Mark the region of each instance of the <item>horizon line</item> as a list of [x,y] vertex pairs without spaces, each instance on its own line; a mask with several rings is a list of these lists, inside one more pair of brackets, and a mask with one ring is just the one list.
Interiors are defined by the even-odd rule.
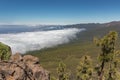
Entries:
[[74,23],[0,23],[0,25],[20,25],[33,26],[37,26],[42,25],[40,26],[45,25],[47,25],[45,26],[50,25],[70,25],[83,24],[101,24],[115,22],[120,22],[120,20],[115,20],[117,21],[113,21],[99,22],[88,22]]

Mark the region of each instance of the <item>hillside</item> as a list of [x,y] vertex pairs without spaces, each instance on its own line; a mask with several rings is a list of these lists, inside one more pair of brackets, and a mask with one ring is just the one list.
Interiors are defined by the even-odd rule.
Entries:
[[[57,76],[56,73],[56,69],[60,61],[62,61],[66,64],[68,69],[71,70],[72,74],[76,73],[76,68],[79,63],[81,56],[86,54],[91,56],[93,58],[93,62],[96,63],[97,60],[96,60],[99,53],[100,53],[100,49],[95,46],[93,42],[93,38],[96,37],[101,37],[110,31],[117,31],[120,35],[120,22],[109,22],[111,23],[97,24],[99,23],[95,24],[94,23],[90,24],[84,24],[70,25],[64,26],[67,27],[71,27],[82,28],[86,28],[86,31],[84,31],[80,33],[77,35],[77,39],[73,40],[69,43],[62,45],[61,45],[51,48],[35,51],[31,51],[26,53],[29,54],[36,56],[40,58],[41,65],[43,66],[52,73],[51,75]],[[120,40],[118,40],[117,47],[119,49],[120,49],[119,42],[120,44]],[[73,76],[74,78],[74,75]]]

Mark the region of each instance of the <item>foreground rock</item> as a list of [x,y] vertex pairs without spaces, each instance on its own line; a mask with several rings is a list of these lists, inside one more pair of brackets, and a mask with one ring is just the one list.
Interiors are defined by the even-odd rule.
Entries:
[[0,80],[51,80],[49,79],[50,75],[49,77],[49,72],[42,68],[39,63],[39,59],[36,57],[29,55],[21,56],[20,54],[16,54],[12,56],[11,57],[9,61],[0,61]]

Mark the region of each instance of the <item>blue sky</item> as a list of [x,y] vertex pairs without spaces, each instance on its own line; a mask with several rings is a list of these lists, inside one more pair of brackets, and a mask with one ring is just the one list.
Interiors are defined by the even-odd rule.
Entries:
[[120,20],[120,0],[0,0],[0,23],[3,24],[68,24],[85,23],[91,23],[95,22],[95,23],[99,22],[101,23],[113,21],[117,21]]

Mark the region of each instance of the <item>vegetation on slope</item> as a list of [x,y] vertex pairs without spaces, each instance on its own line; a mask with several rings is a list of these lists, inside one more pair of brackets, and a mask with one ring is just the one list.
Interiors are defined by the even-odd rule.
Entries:
[[[93,38],[96,37],[101,37],[107,33],[112,30],[114,30],[118,32],[120,32],[120,29],[118,25],[107,26],[101,25],[103,26],[97,26],[97,25],[93,27],[91,26],[90,28],[88,27],[85,28],[89,30],[87,30],[78,34],[78,38],[70,43],[62,45],[61,45],[51,48],[35,51],[31,51],[26,53],[29,54],[31,54],[40,58],[40,61],[42,65],[43,66],[51,72],[51,75],[57,76],[56,73],[57,75],[56,69],[59,63],[59,62],[63,61],[67,66],[67,69],[71,70],[72,74],[76,74],[76,66],[80,63],[77,63],[81,60],[80,59],[83,55],[87,55],[91,56],[91,57],[93,60],[93,65],[94,67],[97,62],[97,58],[99,57],[97,57],[100,52],[100,49],[97,47],[96,46],[93,42]],[[119,42],[118,40],[117,43],[116,48],[119,49],[120,49]],[[81,28],[81,26],[77,25],[78,28]],[[74,76],[76,75],[72,75],[72,78],[76,77]],[[72,26],[75,27],[76,27],[76,25]],[[118,39],[119,41],[119,37],[118,35]],[[98,25],[100,25],[99,23]]]
[[9,46],[4,44],[0,42],[0,60],[8,60],[10,58],[11,54],[12,54],[11,49]]

